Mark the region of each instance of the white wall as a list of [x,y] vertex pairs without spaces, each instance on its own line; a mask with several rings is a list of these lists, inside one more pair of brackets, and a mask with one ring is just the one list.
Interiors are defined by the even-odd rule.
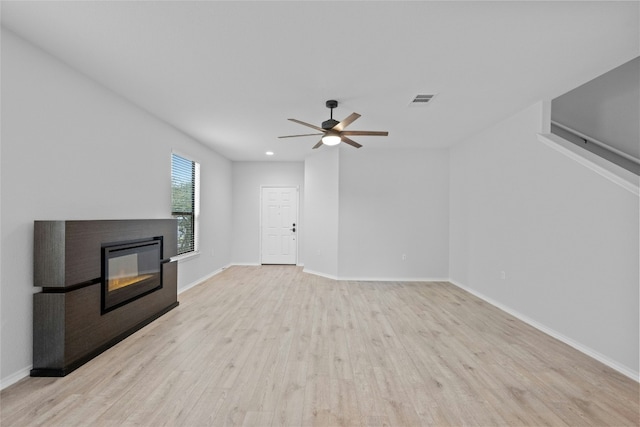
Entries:
[[287,187],[294,186],[299,187],[298,242],[298,264],[303,264],[303,232],[305,227],[304,216],[304,162],[272,162],[267,161],[263,162],[233,162],[232,167],[233,197],[233,213],[231,248],[231,259],[233,264],[260,264],[260,222],[261,208],[260,204],[261,192],[261,186],[278,186]]
[[[171,142],[173,147],[178,147],[177,152],[185,155],[200,163],[200,192],[199,241],[199,254],[190,258],[180,260],[178,271],[178,292],[199,283],[205,278],[230,264],[231,256],[230,243],[232,235],[231,230],[232,218],[232,169],[231,162],[210,149],[183,136],[183,144],[176,141]],[[168,140],[174,137],[167,135]]]
[[447,149],[354,149],[345,146],[340,153],[339,212],[339,278],[344,279],[405,280],[444,280],[448,279],[449,213],[449,155]]
[[305,220],[303,235],[305,244],[304,249],[305,271],[336,279],[338,275],[338,250],[339,216],[339,147],[323,147],[305,159],[305,194],[304,198]]
[[2,79],[1,238],[2,262],[0,282],[1,302],[1,351],[0,378],[3,386],[26,374],[31,365],[32,329],[32,294],[40,289],[33,287],[32,274],[33,220],[164,218],[170,216],[170,155],[173,148],[201,162],[202,195],[201,212],[201,255],[179,264],[179,286],[183,287],[230,263],[229,233],[231,222],[231,162],[131,104],[9,32],[2,29]]
[[447,280],[449,264],[449,155],[446,149],[356,149],[346,146],[323,147],[305,160],[305,250],[305,271],[337,279],[384,280]]
[[[451,150],[450,275],[453,281],[487,298],[630,375],[638,376],[639,340],[639,202],[637,196],[539,142],[535,134],[541,130],[542,108],[541,102],[456,146]],[[507,278],[500,278],[503,270]]]

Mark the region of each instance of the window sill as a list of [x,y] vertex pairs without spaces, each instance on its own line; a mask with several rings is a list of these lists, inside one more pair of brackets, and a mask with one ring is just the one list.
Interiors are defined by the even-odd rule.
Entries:
[[198,251],[193,251],[195,252],[191,252],[175,256],[171,258],[171,261],[175,261],[180,262],[187,261],[196,258],[200,256],[200,252]]

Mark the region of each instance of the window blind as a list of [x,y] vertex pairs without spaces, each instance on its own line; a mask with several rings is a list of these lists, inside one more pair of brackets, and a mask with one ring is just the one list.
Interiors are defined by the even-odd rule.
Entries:
[[178,225],[177,235],[178,239],[178,255],[197,251],[197,212],[196,208],[197,204],[197,171],[198,163],[175,154],[172,154],[171,171],[171,188],[172,192],[171,201],[171,213],[172,217],[177,219]]

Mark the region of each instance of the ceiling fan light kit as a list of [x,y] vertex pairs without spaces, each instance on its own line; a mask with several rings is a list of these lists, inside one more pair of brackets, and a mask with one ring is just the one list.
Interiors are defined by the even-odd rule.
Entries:
[[331,131],[332,132],[327,132],[322,138],[322,143],[325,145],[332,146],[337,145],[341,142],[341,138],[339,134],[337,132],[333,132]]
[[322,123],[322,127],[318,127],[314,125],[295,119],[290,118],[289,120],[314,129],[322,133],[295,135],[281,136],[278,138],[285,138],[318,135],[322,135],[321,140],[313,146],[313,150],[323,145],[333,146],[343,142],[356,148],[362,147],[362,145],[348,138],[347,135],[353,135],[384,136],[388,136],[388,132],[384,131],[345,131],[344,129],[353,122],[360,117],[360,114],[354,112],[346,118],[340,122],[333,119],[333,108],[338,107],[338,101],[334,100],[327,100],[325,106],[331,110],[330,119]]

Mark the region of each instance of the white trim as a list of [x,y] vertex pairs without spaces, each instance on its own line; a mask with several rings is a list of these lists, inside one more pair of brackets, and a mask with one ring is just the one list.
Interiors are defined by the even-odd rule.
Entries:
[[194,213],[193,211],[194,219],[194,252],[199,253],[200,247],[200,210],[201,196],[200,169],[201,167],[199,162],[194,161]]
[[352,281],[375,282],[448,282],[451,280],[448,278],[423,278],[401,277],[389,278],[391,277],[347,277],[330,275],[325,273],[320,272],[311,270],[304,268],[303,272],[327,278],[338,281]]
[[447,282],[450,280],[447,278],[428,278],[398,277],[394,278],[388,277],[346,277],[340,276],[338,280],[343,281],[358,281],[377,282],[381,281],[386,282]]
[[263,265],[259,263],[243,262],[233,262],[229,264],[235,266],[251,266],[255,267]]
[[178,261],[179,263],[190,260],[198,257],[202,254],[198,251],[193,251],[195,252],[190,252],[178,255],[170,258],[171,261]]
[[329,275],[324,273],[311,270],[304,268],[303,271],[305,273],[311,274],[322,277],[334,280],[340,280],[335,276]]
[[640,165],[640,161],[634,157],[620,150],[605,143],[580,132],[565,125],[556,121],[551,120],[551,124],[561,129],[586,141],[588,141],[602,148],[636,164],[636,165]]
[[0,385],[0,390],[3,390],[8,387],[16,383],[24,378],[29,377],[31,369],[32,369],[32,365],[24,368],[16,372],[1,380]]
[[200,161],[198,159],[191,155],[174,148],[172,148],[171,151],[171,153],[179,156],[188,160],[198,163],[200,163]]
[[637,382],[640,382],[640,372],[634,370],[617,362],[602,354],[542,324],[492,299],[475,290],[460,284],[451,279],[448,279],[449,283],[475,296],[544,333],[566,344],[588,356],[606,365]]
[[640,196],[640,177],[625,169],[575,145],[565,139],[553,134],[537,134],[539,140],[546,145],[589,169],[637,196]]
[[178,292],[177,290],[178,295],[198,285],[203,283],[218,274],[230,267],[230,264],[227,265],[216,270],[184,286],[178,288]]

